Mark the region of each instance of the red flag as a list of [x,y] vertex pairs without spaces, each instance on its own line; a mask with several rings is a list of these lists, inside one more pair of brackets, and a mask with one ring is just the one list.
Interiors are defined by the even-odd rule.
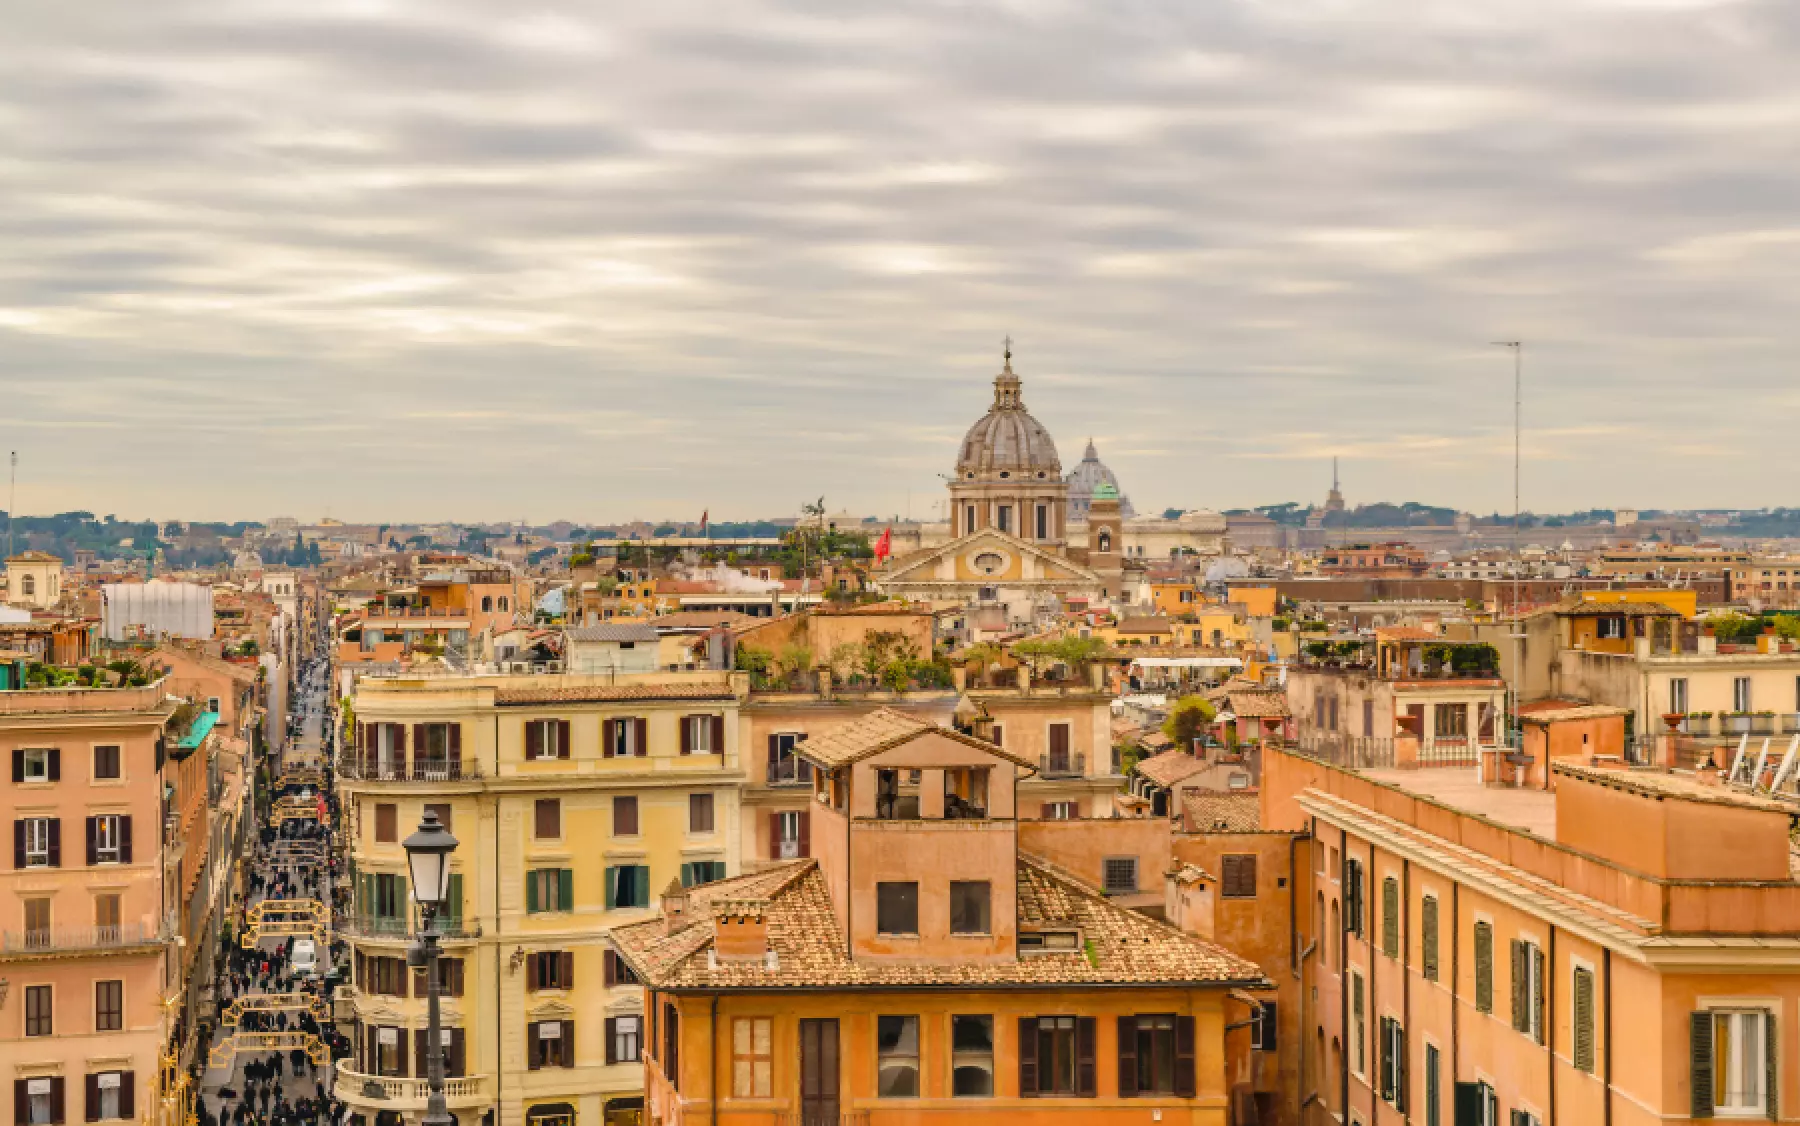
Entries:
[[709,510],[704,510],[699,526],[702,534],[705,535],[709,522]]
[[883,533],[874,547],[874,555],[878,563],[885,560],[891,553],[891,526],[883,531]]

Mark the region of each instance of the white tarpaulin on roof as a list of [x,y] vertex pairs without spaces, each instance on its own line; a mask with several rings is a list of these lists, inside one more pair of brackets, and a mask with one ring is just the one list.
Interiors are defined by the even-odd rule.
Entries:
[[137,636],[170,636],[194,639],[210,639],[213,635],[214,609],[213,590],[210,586],[154,581],[142,584],[120,583],[102,585],[102,636],[113,641],[130,640]]
[[1241,659],[1233,657],[1141,657],[1133,659],[1132,665],[1144,668],[1241,668],[1243,664]]

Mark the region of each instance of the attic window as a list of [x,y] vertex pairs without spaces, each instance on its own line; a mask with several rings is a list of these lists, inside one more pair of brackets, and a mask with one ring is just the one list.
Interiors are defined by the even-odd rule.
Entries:
[[1018,937],[1018,947],[1021,953],[1042,952],[1062,952],[1080,949],[1079,934],[1074,931],[1042,931],[1044,932],[1021,933]]
[[1009,471],[1001,471],[998,476],[1002,479],[1007,479],[1011,476]]

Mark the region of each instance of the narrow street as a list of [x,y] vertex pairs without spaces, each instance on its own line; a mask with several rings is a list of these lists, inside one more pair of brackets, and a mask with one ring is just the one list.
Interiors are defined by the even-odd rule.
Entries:
[[[246,911],[232,924],[242,936],[261,924],[261,936],[250,947],[231,941],[220,955],[218,1002],[196,1114],[199,1125],[263,1123],[327,1126],[340,1120],[343,1108],[331,1098],[333,1060],[348,1052],[348,1043],[335,1032],[330,1017],[331,994],[345,946],[333,937],[334,873],[331,820],[296,816],[322,800],[331,807],[329,726],[334,714],[327,662],[321,658],[304,665],[294,684],[292,713],[299,729],[281,756],[270,755],[270,798],[261,812],[248,865]],[[317,955],[311,968],[295,955],[313,942]]]

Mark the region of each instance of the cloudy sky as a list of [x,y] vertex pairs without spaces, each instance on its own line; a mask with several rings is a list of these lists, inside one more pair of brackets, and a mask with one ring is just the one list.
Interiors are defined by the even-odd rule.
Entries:
[[1072,467],[1090,433],[1140,508],[1247,505],[1322,497],[1337,454],[1350,501],[1415,499],[1482,511],[1511,508],[1511,361],[1488,341],[1526,340],[1526,507],[1765,505],[1800,501],[1791,437],[1800,418],[1800,4],[1789,0],[1005,0],[725,0],[560,4],[459,0],[0,0],[0,448],[21,451],[19,508],[201,518],[502,519],[779,516],[818,496],[857,512],[930,514],[963,430],[987,408],[1003,335],[1013,336],[1027,399]]

